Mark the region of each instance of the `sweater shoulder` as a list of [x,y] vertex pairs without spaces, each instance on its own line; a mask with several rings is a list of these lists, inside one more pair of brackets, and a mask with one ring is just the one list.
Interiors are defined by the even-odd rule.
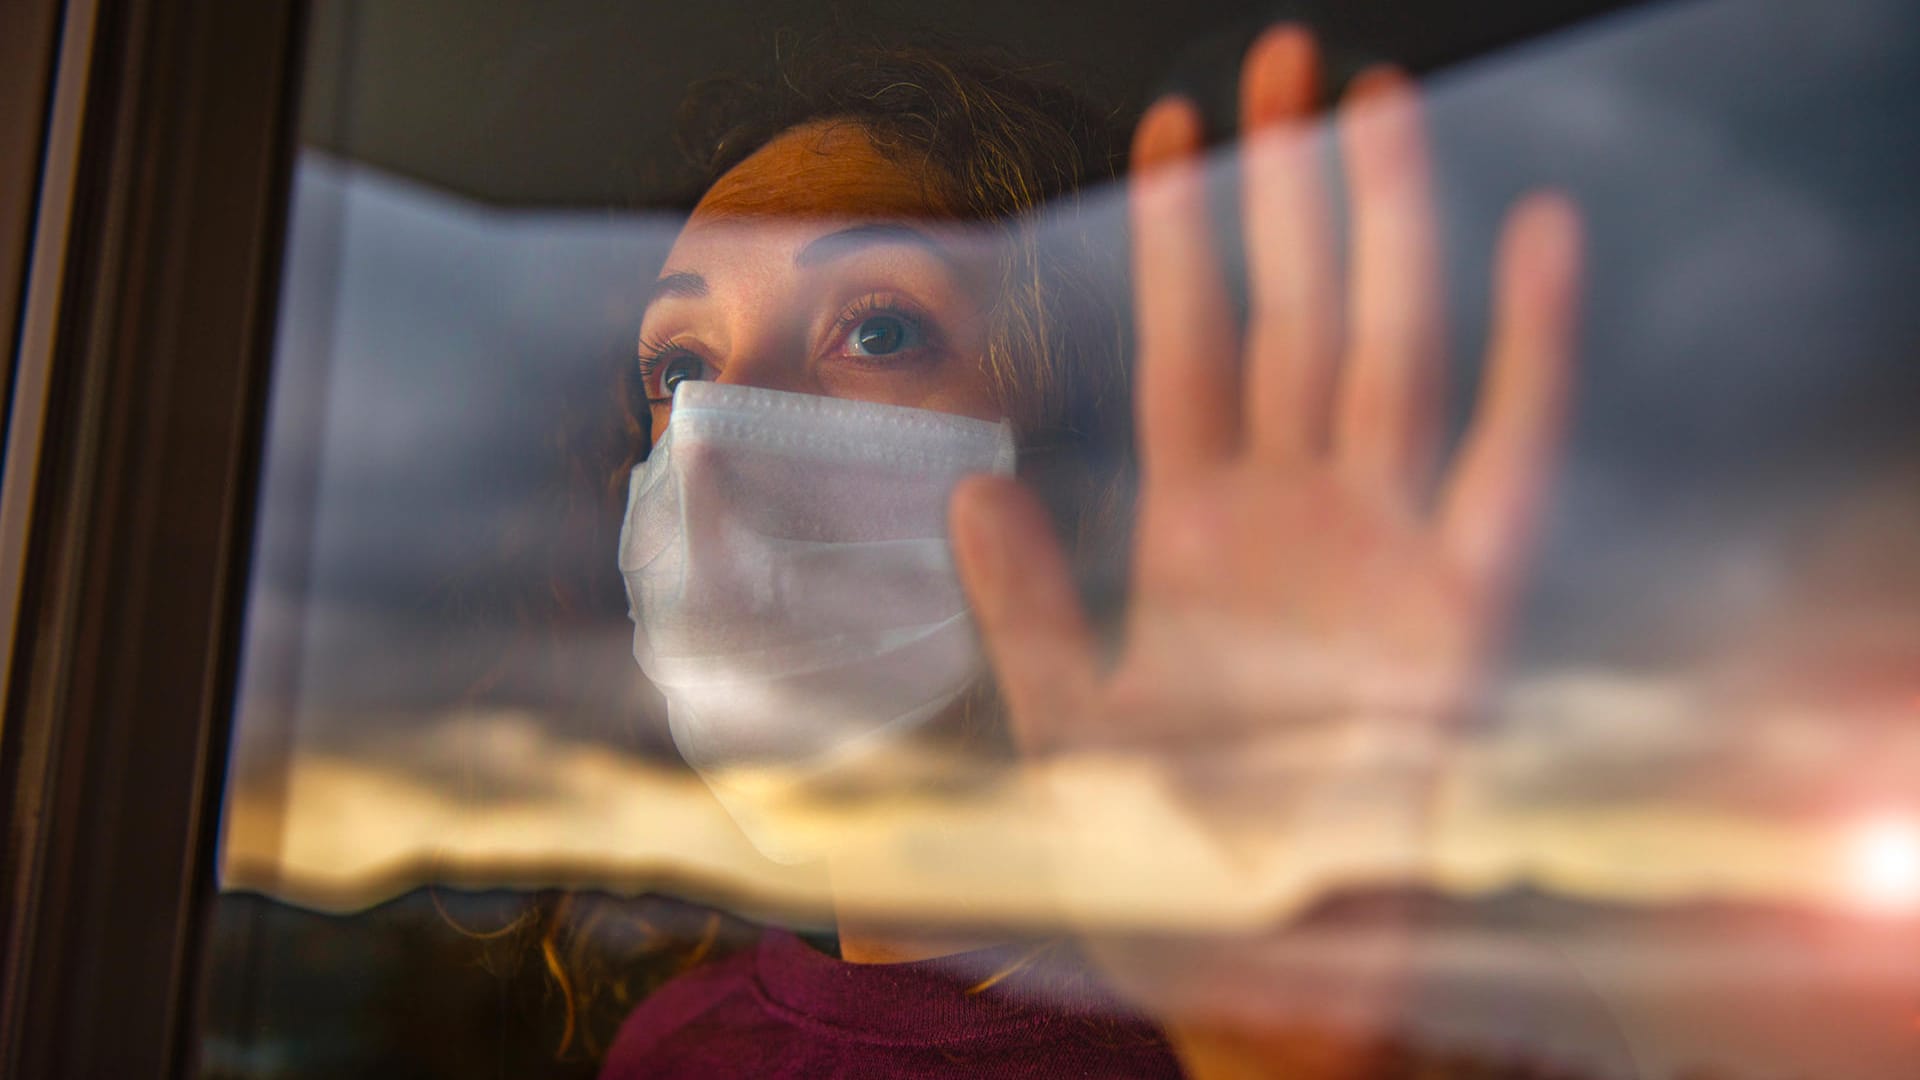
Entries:
[[752,998],[755,973],[755,948],[747,947],[719,960],[697,966],[667,981],[643,1000],[620,1025],[600,1073],[601,1080],[622,1080],[643,1075],[628,1067],[648,1060],[666,1039],[694,1027],[713,1014],[748,1004]]

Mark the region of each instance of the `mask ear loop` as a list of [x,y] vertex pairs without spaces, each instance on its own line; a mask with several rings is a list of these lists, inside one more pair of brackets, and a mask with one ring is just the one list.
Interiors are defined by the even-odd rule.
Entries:
[[1000,445],[991,470],[998,475],[1015,475],[1020,453],[1011,422],[1003,419],[1000,424]]

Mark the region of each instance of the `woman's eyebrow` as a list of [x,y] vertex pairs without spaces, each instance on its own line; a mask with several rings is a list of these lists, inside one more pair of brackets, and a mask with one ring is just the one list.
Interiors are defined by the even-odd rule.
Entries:
[[953,262],[951,252],[926,233],[908,226],[894,223],[866,223],[852,226],[823,235],[805,244],[794,257],[794,266],[803,268],[815,266],[838,259],[867,248],[882,245],[905,244],[920,247],[946,262]]
[[642,314],[656,302],[667,297],[690,298],[701,298],[709,293],[708,283],[701,274],[689,272],[677,272],[663,275],[651,284],[643,296],[640,310]]

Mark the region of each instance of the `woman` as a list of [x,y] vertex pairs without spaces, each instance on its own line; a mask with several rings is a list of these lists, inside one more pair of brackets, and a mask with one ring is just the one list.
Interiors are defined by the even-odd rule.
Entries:
[[[1579,258],[1577,219],[1563,199],[1536,194],[1510,213],[1502,241],[1488,370],[1469,432],[1449,468],[1439,469],[1441,299],[1418,102],[1406,77],[1382,67],[1353,81],[1338,126],[1352,221],[1344,276],[1309,127],[1320,77],[1311,36],[1286,26],[1258,39],[1242,70],[1240,164],[1250,312],[1239,317],[1212,237],[1195,107],[1175,97],[1150,107],[1133,136],[1129,188],[1139,480],[1123,614],[1105,642],[1059,537],[1096,565],[1118,477],[1101,452],[1121,432],[1122,368],[1091,288],[1035,239],[1034,211],[1101,175],[1105,164],[1087,114],[1013,79],[912,57],[849,74],[843,91],[809,98],[762,136],[721,142],[724,170],[695,207],[650,295],[641,329],[641,375],[654,451],[634,473],[621,560],[639,629],[635,655],[666,696],[676,741],[759,846],[778,859],[829,855],[783,825],[787,801],[892,768],[888,749],[976,739],[987,710],[1033,768],[1116,747],[1170,757],[1309,727],[1427,736],[1470,698],[1511,596],[1562,422]],[[843,911],[836,960],[786,935],[666,986],[628,1019],[604,1075],[1269,1075],[1284,1053],[1242,948],[1080,936],[1086,958],[1120,998],[1088,980],[1020,986],[1023,951],[973,931],[878,924]],[[978,690],[976,647],[989,659],[997,705]],[[1009,475],[1014,459],[1042,492]]]

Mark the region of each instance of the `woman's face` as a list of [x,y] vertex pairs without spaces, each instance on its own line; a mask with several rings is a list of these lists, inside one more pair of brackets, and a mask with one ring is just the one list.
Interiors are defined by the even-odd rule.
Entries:
[[639,359],[656,441],[667,427],[673,387],[686,380],[703,380],[922,408],[994,420],[1004,414],[986,367],[986,318],[995,270],[988,243],[955,227],[930,191],[923,172],[898,165],[875,150],[864,131],[852,122],[822,122],[786,131],[723,176],[699,202],[670,252],[647,302],[640,330]]

